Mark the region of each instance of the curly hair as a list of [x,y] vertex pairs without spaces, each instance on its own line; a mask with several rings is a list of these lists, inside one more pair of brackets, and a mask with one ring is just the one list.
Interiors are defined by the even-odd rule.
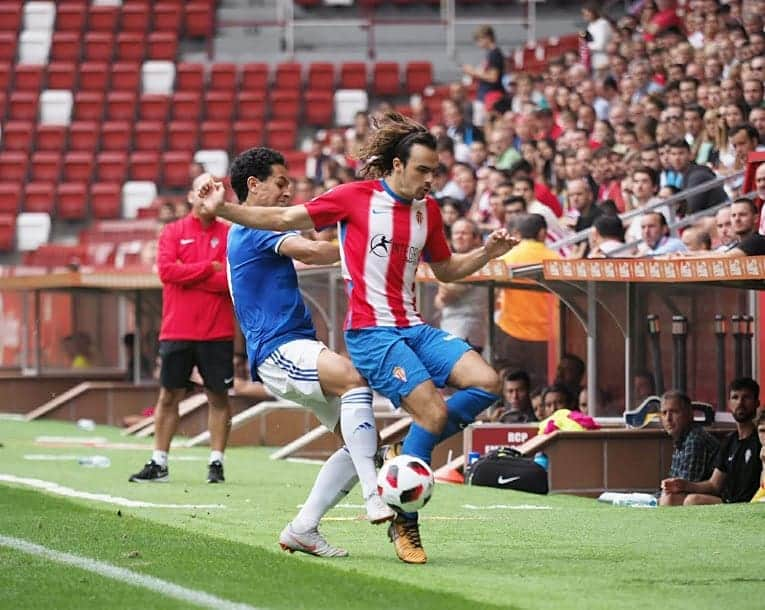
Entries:
[[402,163],[407,164],[413,144],[419,144],[436,151],[436,139],[424,126],[410,118],[395,112],[387,112],[381,116],[372,118],[372,129],[364,143],[360,148],[357,155],[358,159],[366,162],[359,172],[362,177],[377,178],[390,174],[393,168],[393,159],[398,158]]
[[248,192],[247,179],[252,176],[261,181],[267,180],[272,173],[271,166],[276,165],[282,165],[286,167],[285,159],[278,151],[265,147],[255,147],[245,151],[237,156],[232,163],[229,172],[232,188],[241,204],[246,200]]

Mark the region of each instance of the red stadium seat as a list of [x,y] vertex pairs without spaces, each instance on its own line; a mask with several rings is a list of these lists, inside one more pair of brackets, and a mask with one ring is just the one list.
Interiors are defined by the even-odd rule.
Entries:
[[132,61],[139,62],[143,61],[146,49],[146,34],[139,32],[121,32],[117,35],[116,54],[117,61]]
[[146,32],[151,21],[151,11],[149,3],[144,3],[133,2],[124,4],[122,8],[121,24],[120,31],[131,32],[137,32],[141,33]]
[[373,73],[373,77],[372,81],[374,94],[380,96],[394,96],[399,94],[401,89],[401,85],[399,73],[399,65],[395,62],[378,62],[374,64]]
[[129,174],[131,180],[158,182],[160,174],[160,153],[155,151],[136,151],[130,154],[129,167],[130,165]]
[[279,150],[294,149],[297,132],[297,126],[295,121],[270,121],[265,125],[266,141],[266,145]]
[[170,188],[185,189],[189,188],[189,169],[192,159],[192,153],[183,151],[167,151],[162,155],[163,171],[163,185]]
[[5,31],[11,31],[15,32],[21,30],[22,10],[22,2],[2,2],[0,5],[0,30]]
[[182,62],[176,65],[176,74],[175,91],[182,91],[201,92],[205,86],[205,68],[203,64]]
[[124,152],[109,151],[99,153],[96,158],[97,174],[98,181],[112,181],[123,182],[127,174],[127,154]]
[[99,219],[112,219],[121,217],[121,184],[114,182],[95,183],[91,186],[90,197],[91,212],[94,218]]
[[405,72],[406,84],[406,91],[408,94],[421,93],[425,88],[433,83],[433,68],[431,62],[419,61],[414,61],[406,64]]
[[107,121],[102,124],[101,139],[101,150],[108,151],[124,151],[129,150],[131,141],[131,130],[129,121]]
[[88,30],[93,31],[114,32],[116,28],[120,12],[119,7],[94,5],[89,7],[88,20]]
[[0,214],[0,251],[11,252],[15,247],[16,215],[16,213],[9,214],[5,213]]
[[69,130],[69,151],[95,151],[98,147],[100,135],[100,128],[101,122],[100,115],[97,121],[91,120],[76,121],[71,124]]
[[66,127],[58,125],[38,125],[35,138],[35,149],[39,151],[62,151],[66,148],[67,131]]
[[120,90],[134,92],[140,88],[141,83],[140,64],[133,62],[117,62],[112,65],[111,82],[111,88],[114,90]]
[[307,153],[302,151],[286,151],[282,153],[290,175],[294,177],[304,177],[306,174],[306,167]]
[[234,123],[233,132],[234,143],[233,148],[235,154],[239,154],[243,151],[256,146],[260,146],[263,142],[263,126],[262,122],[244,121],[238,121]]
[[366,64],[362,62],[346,62],[341,64],[340,88],[345,89],[367,89],[367,81]]
[[22,193],[22,188],[20,183],[10,182],[0,182],[0,214],[11,214],[15,215],[19,213],[21,207]]
[[176,33],[181,31],[183,20],[183,12],[180,4],[164,2],[160,2],[153,5],[153,29],[156,31],[162,31]]
[[109,120],[121,120],[132,121],[135,115],[137,100],[136,92],[130,91],[109,91],[106,97],[106,118]]
[[139,116],[141,120],[156,120],[165,121],[168,115],[169,105],[169,97],[165,95],[151,94],[144,94],[140,96],[139,107]]
[[197,144],[199,132],[199,123],[195,120],[183,121],[171,121],[168,128],[168,134],[167,149],[178,151],[195,151],[197,148]]
[[276,65],[274,88],[281,90],[299,90],[301,87],[301,77],[302,65],[297,62],[283,62]]
[[236,88],[237,82],[237,65],[233,63],[216,63],[211,67],[210,76],[209,89],[221,91],[232,91]]
[[0,175],[3,181],[11,182],[11,181],[20,183],[26,180],[27,175],[28,155],[24,152],[4,150],[0,152]]
[[57,7],[57,11],[55,27],[58,32],[73,32],[78,33],[83,30],[87,16],[87,12],[83,10],[81,5],[77,3],[61,2]]
[[178,47],[178,37],[176,33],[172,32],[154,32],[149,34],[148,39],[148,44],[147,59],[156,60],[164,60],[175,61]]
[[32,155],[30,176],[32,181],[42,181],[57,182],[61,171],[61,152],[41,151],[43,152],[36,152]]
[[55,182],[29,182],[25,185],[23,211],[26,212],[40,212],[52,214],[54,210],[55,200]]
[[321,91],[308,91],[305,96],[305,121],[308,125],[318,127],[330,127],[333,123],[333,114],[334,110],[333,93],[330,91],[319,90]]
[[14,120],[36,121],[38,112],[39,96],[38,92],[25,92],[13,91],[9,97],[7,114],[9,119]]
[[172,110],[173,118],[179,120],[198,120],[201,115],[202,105],[201,95],[199,91],[181,91],[173,94],[171,106]]
[[13,151],[19,151],[27,153],[32,149],[33,138],[34,122],[30,121],[19,121],[13,120],[5,123],[2,132],[2,142],[4,150]]
[[204,121],[201,127],[201,134],[199,146],[200,149],[222,149],[228,151],[231,143],[231,123],[224,121]]
[[240,87],[240,91],[247,91],[266,92],[268,85],[268,81],[269,69],[266,63],[255,62],[245,64],[242,68],[242,77]]
[[73,120],[81,121],[84,120],[93,120],[100,121],[103,115],[104,103],[104,93],[100,91],[80,91],[75,94],[73,110]]
[[84,59],[92,61],[99,61],[110,62],[114,51],[114,35],[110,32],[88,32],[85,34],[84,51]]
[[104,91],[107,89],[109,80],[109,65],[104,62],[83,62],[80,67],[79,82],[79,89],[82,91]]
[[248,91],[241,91],[238,96],[238,111],[237,115],[240,120],[259,121],[262,123],[265,118],[267,106],[266,96],[264,92]]
[[95,165],[93,153],[87,152],[73,151],[65,154],[63,164],[63,180],[70,182],[89,182],[92,178]]
[[56,208],[56,215],[58,219],[69,220],[81,220],[86,218],[88,213],[87,206],[87,184],[83,182],[69,182],[59,184],[57,189]]
[[74,62],[64,61],[60,61],[48,63],[47,78],[47,89],[62,89],[73,90],[76,88],[77,76],[77,71]]
[[[11,67],[10,62],[6,63],[0,63],[0,92],[4,93],[9,87],[11,83]],[[0,118],[4,117],[4,107],[0,111]]]
[[315,91],[319,90],[324,91],[333,91],[335,84],[335,71],[333,63],[323,62],[315,62],[310,64],[308,69],[307,88],[309,90]]
[[42,87],[44,76],[44,66],[40,65],[35,65],[17,64],[15,68],[14,81],[14,89],[18,91],[39,91]]
[[52,37],[51,48],[49,55],[51,61],[66,61],[77,62],[80,58],[80,34],[73,32],[55,32]]
[[164,146],[166,123],[159,121],[140,121],[135,124],[133,135],[133,149],[141,151],[159,151],[163,150]]
[[16,52],[17,40],[17,35],[15,31],[0,32],[0,61],[2,61],[10,63],[14,61]]
[[231,120],[234,116],[234,97],[233,92],[207,91],[205,94],[205,115],[208,120]]
[[271,117],[275,120],[295,120],[299,117],[300,111],[300,93],[295,90],[276,90],[271,93],[270,108],[271,106]]
[[209,2],[189,2],[185,7],[185,33],[187,37],[208,37],[213,34],[214,14],[214,6]]

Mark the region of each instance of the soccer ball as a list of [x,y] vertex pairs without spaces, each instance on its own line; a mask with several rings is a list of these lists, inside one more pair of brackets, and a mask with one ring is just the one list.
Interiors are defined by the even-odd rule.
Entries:
[[412,455],[399,455],[384,463],[378,475],[378,492],[384,502],[393,508],[403,512],[414,512],[425,506],[431,497],[434,485],[434,475],[432,469],[422,460]]

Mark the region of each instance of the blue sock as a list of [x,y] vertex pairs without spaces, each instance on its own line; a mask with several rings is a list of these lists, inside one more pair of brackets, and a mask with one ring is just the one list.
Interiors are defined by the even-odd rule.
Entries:
[[432,451],[439,439],[439,435],[428,431],[416,423],[412,423],[408,433],[403,442],[402,453],[415,456],[423,460],[429,465],[431,462]]
[[474,421],[477,415],[501,398],[478,387],[470,387],[454,393],[446,402],[447,406],[447,423],[436,444],[449,438]]

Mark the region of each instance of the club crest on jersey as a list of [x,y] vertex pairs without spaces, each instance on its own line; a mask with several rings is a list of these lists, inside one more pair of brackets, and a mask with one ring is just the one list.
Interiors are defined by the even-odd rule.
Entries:
[[421,210],[417,210],[415,215],[416,221],[418,225],[422,225],[423,220],[424,216]]
[[396,366],[393,370],[393,376],[403,382],[406,383],[407,379],[405,370],[401,367],[400,366]]
[[370,252],[376,256],[382,258],[389,256],[389,247],[392,243],[392,240],[381,234],[377,234],[372,237],[370,241]]
[[219,242],[219,241],[218,237],[213,237],[210,243],[212,248],[216,248],[218,246]]

